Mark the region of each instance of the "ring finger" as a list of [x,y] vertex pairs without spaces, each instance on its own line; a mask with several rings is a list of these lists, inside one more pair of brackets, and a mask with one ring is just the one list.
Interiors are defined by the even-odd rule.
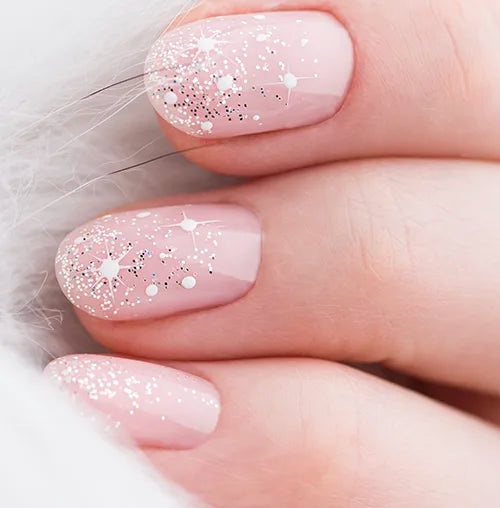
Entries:
[[202,378],[149,363],[106,357],[82,356],[59,359],[49,366],[46,373],[83,401],[103,413],[106,426],[127,432],[145,451],[159,471],[179,483],[213,507],[350,507],[367,506],[375,508],[400,507],[438,508],[488,507],[497,505],[500,439],[497,429],[409,391],[347,367],[317,360],[275,359],[199,364],[175,364],[176,368],[189,371]]

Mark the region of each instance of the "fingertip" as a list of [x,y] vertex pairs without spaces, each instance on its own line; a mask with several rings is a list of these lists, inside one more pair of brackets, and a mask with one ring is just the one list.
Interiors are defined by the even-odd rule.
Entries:
[[[232,138],[225,138],[209,140],[188,135],[175,128],[158,115],[160,126],[168,141],[190,161],[206,170],[216,173],[250,178],[271,175],[324,163],[330,159],[329,151],[332,143],[325,143],[321,141],[324,137],[324,127],[323,123],[286,132],[281,131],[268,133],[264,135],[257,134]],[[310,150],[311,146],[315,146],[315,150]]]
[[45,376],[72,395],[84,415],[94,411],[100,415],[105,430],[115,432],[134,441],[141,446],[174,449],[189,449],[197,447],[204,443],[216,429],[220,413],[220,398],[218,390],[207,380],[178,369],[137,360],[101,355],[73,355],[60,358],[50,363],[44,371]]

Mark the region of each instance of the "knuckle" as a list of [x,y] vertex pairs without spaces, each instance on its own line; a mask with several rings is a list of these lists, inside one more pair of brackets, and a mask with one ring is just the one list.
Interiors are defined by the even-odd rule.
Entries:
[[[500,75],[491,65],[495,60],[491,54],[493,40],[500,41],[500,9],[488,0],[482,0],[473,3],[462,0],[446,0],[438,4],[428,2],[432,21],[436,28],[431,42],[438,53],[433,56],[434,68],[438,78],[433,86],[444,86],[443,90],[456,101],[464,103],[479,99],[484,99],[484,93],[488,90],[492,91],[497,88]],[[486,64],[492,72],[486,72]]]
[[[422,266],[421,252],[419,245],[422,239],[422,227],[416,216],[421,205],[412,195],[412,177],[399,179],[396,173],[377,166],[368,171],[352,172],[352,189],[345,208],[346,229],[348,233],[349,264],[348,269],[353,286],[356,315],[356,319],[365,324],[357,335],[356,348],[350,355],[359,358],[366,354],[366,361],[386,361],[395,354],[396,346],[400,348],[397,325],[405,313],[411,311],[404,302],[415,301],[412,294],[420,285]],[[404,347],[409,349],[413,346],[408,342]]]

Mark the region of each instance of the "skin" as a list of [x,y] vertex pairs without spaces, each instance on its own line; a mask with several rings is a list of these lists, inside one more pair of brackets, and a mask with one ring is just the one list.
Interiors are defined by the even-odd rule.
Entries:
[[[459,157],[499,160],[498,128],[500,117],[500,98],[497,92],[500,85],[500,61],[498,57],[500,4],[494,0],[442,0],[434,1],[408,0],[386,0],[375,2],[359,0],[211,0],[202,2],[188,16],[179,18],[183,23],[210,16],[285,9],[292,10],[319,9],[330,13],[342,22],[352,37],[356,55],[356,66],[351,89],[340,112],[333,118],[323,123],[303,128],[235,139],[220,147],[210,147],[188,154],[191,159],[210,170],[232,174],[256,176],[312,166],[332,161],[394,156],[433,157]],[[179,149],[210,143],[191,138],[162,122],[167,137]]]
[[[298,1],[233,0],[204,2],[181,21],[186,22],[206,16],[278,9],[321,9],[333,13],[350,30],[356,49],[357,65],[352,88],[340,112],[328,122],[304,128],[235,139],[188,154],[195,162],[209,169],[232,174],[258,176],[274,174],[236,187],[209,193],[134,204],[131,208],[190,202],[234,202],[252,208],[262,220],[265,241],[262,268],[255,288],[244,298],[228,306],[150,321],[104,322],[79,314],[83,324],[96,339],[115,352],[161,361],[211,380],[222,394],[222,417],[215,434],[201,447],[191,451],[143,450],[159,470],[213,506],[250,507],[449,507],[494,506],[498,503],[500,358],[500,236],[498,232],[500,177],[500,96],[500,4],[494,0],[425,2],[416,0],[372,2],[362,0]],[[386,375],[392,382],[333,362],[377,363],[411,377]],[[179,148],[199,146],[207,142],[189,137],[161,122],[168,139]]]

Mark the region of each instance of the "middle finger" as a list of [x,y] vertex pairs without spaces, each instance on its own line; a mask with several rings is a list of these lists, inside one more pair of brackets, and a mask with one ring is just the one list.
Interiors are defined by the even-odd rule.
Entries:
[[[181,197],[143,205],[141,211],[114,214],[77,230],[63,242],[58,258],[58,273],[63,289],[75,305],[95,316],[80,312],[84,325],[101,342],[119,352],[161,359],[219,359],[284,355],[299,355],[360,362],[379,362],[429,379],[498,393],[500,385],[498,333],[500,326],[500,240],[497,221],[500,211],[500,174],[495,164],[442,161],[408,161],[388,160],[343,164],[302,171],[198,196]],[[264,238],[260,265],[260,228]],[[199,203],[191,208],[178,203]]]

